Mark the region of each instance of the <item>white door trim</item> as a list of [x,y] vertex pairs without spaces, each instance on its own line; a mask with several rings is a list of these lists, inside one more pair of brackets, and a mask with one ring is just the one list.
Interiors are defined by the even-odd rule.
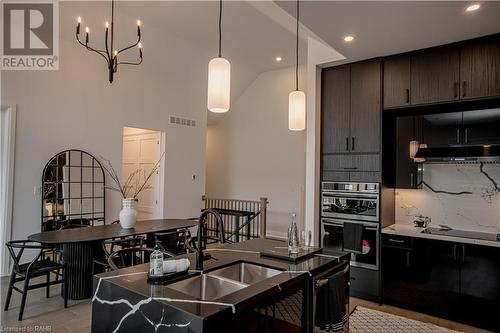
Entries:
[[0,166],[0,256],[1,263],[0,270],[0,276],[9,275],[10,257],[4,244],[12,238],[12,226],[14,179],[15,138],[16,120],[16,113],[17,115],[16,105],[2,105],[0,110],[0,158],[2,162]]

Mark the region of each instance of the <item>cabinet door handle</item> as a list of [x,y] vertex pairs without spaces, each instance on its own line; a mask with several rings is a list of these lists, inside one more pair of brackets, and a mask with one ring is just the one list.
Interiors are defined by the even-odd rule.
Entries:
[[410,102],[410,91],[407,87],[406,92],[406,104],[409,104]]
[[464,81],[462,83],[462,97],[466,97],[466,93],[467,83],[468,82]]
[[462,245],[462,262],[465,262],[465,245]]
[[355,149],[355,137],[352,137],[352,143],[351,150],[354,151]]
[[454,261],[457,261],[457,246],[455,243],[453,246],[453,255]]
[[404,243],[405,241],[406,240],[401,240],[390,238],[388,238],[389,243],[390,242],[399,243]]
[[357,167],[344,167],[344,170],[357,170]]
[[413,187],[414,185],[414,174],[412,173],[410,173],[410,187]]
[[348,151],[349,149],[349,139],[350,138],[346,137],[346,149],[344,150]]
[[459,84],[458,82],[454,82],[453,88],[454,94],[454,99],[457,99],[459,97],[458,94],[458,90]]
[[468,130],[469,129],[465,128],[464,138],[465,144],[468,144]]
[[456,143],[459,144],[460,144],[460,129],[457,129],[456,132]]

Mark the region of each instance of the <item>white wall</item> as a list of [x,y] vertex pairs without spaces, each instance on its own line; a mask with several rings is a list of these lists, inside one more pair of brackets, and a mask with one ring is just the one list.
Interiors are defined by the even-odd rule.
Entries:
[[[231,110],[217,125],[209,126],[207,138],[207,168],[206,191],[208,196],[222,198],[245,199],[257,199],[267,196],[269,203],[267,232],[269,236],[285,237],[292,213],[297,213],[299,221],[302,225],[303,217],[305,172],[305,132],[292,132],[288,130],[288,95],[294,88],[294,68],[289,68],[261,73],[257,78],[233,104]],[[301,89],[305,91],[304,77],[303,68],[301,68]]]
[[[92,14],[91,7],[103,4],[86,2],[79,5],[65,2],[60,4],[60,69],[56,71],[7,71],[2,73],[2,99],[18,105],[13,221],[12,238],[20,239],[40,230],[40,195],[34,195],[34,187],[40,185],[41,175],[44,165],[52,156],[60,151],[71,148],[82,149],[98,157],[103,156],[111,160],[116,169],[121,169],[122,151],[122,132],[124,126],[153,129],[166,133],[165,217],[189,217],[198,215],[202,196],[205,192],[206,92],[207,64],[212,55],[163,30],[156,30],[143,21],[144,51],[144,63],[137,67],[120,67],[114,83],[109,85],[104,60],[97,55],[87,51],[74,40],[74,18],[80,14],[81,5]],[[117,219],[121,199],[113,192],[108,191],[106,198],[107,221]],[[197,120],[197,128],[168,124],[168,117],[172,114]],[[120,36],[125,44],[126,36],[134,36],[134,18],[118,17],[122,27],[128,23],[131,27],[129,33],[122,32]],[[194,181],[190,180],[193,173],[199,177]],[[92,23],[96,30],[101,21]]]

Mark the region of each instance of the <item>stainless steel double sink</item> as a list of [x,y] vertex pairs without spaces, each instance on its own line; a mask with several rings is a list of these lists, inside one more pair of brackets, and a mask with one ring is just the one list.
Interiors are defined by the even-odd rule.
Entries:
[[222,297],[247,287],[268,278],[272,277],[281,273],[282,271],[246,262],[240,262],[213,271],[170,284],[167,287],[191,296],[197,299],[211,301]]

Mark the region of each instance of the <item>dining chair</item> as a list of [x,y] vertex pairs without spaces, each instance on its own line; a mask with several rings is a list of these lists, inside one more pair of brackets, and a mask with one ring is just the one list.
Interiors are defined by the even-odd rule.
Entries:
[[[202,232],[201,238],[202,242],[201,246],[204,250],[208,245],[217,243],[222,244],[233,244],[234,242],[230,240],[225,237],[224,221],[219,213],[215,212],[215,230],[208,230],[208,217],[206,214],[202,225],[203,226],[202,230],[198,230],[197,233]],[[191,240],[189,242],[190,247],[196,251],[198,248],[197,237],[191,237]],[[199,220],[199,218],[193,218],[190,220]]]
[[183,228],[177,230],[165,232],[158,232],[154,234],[155,242],[160,244],[162,248],[167,251],[176,255],[184,254],[192,252],[195,252],[195,249],[189,244],[191,239],[191,234],[189,228]]
[[[92,273],[93,275],[102,271],[107,271],[111,268],[108,263],[108,259],[111,253],[115,252],[115,247],[119,247],[121,249],[136,247],[144,247],[146,244],[145,237],[139,235],[135,236],[127,237],[122,237],[106,240],[101,241],[102,249],[102,256],[93,259]],[[118,224],[120,220],[112,221],[112,224]]]
[[[110,254],[108,261],[109,266],[112,270],[116,270],[132,266],[143,264],[149,262],[149,256],[155,250],[151,248],[137,247],[133,247],[131,248],[126,248],[118,250]],[[173,257],[174,255],[163,250],[164,257]]]
[[[65,268],[63,264],[43,257],[43,250],[50,248],[39,243],[26,240],[7,241],[6,246],[13,260],[13,266],[8,289],[4,311],[8,311],[13,289],[22,294],[20,309],[18,320],[21,321],[22,319],[28,291],[34,289],[46,287],[46,297],[50,298],[50,286],[61,283],[63,284],[64,307],[67,308],[68,291],[67,289]],[[35,250],[39,252],[30,262],[20,263],[25,250]],[[30,285],[30,280],[37,277],[46,275],[46,282]],[[57,279],[53,281],[50,280],[50,275],[53,271],[56,275],[59,270],[62,270],[63,278],[62,280]],[[15,283],[24,281],[23,290],[15,286]]]

